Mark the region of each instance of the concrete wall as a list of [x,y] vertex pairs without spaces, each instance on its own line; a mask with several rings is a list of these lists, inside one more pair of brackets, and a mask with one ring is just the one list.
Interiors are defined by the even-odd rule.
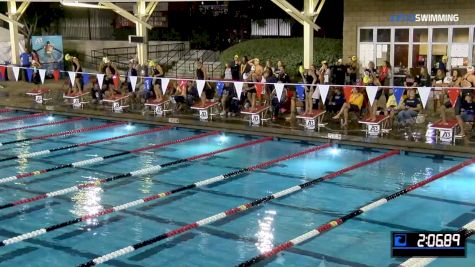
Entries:
[[[350,56],[357,55],[357,31],[359,27],[378,26],[413,26],[436,25],[475,25],[475,2],[466,0],[344,0],[343,48],[343,54],[345,58]],[[435,13],[440,14],[459,14],[459,22],[424,22],[391,22],[389,16],[399,14],[419,14]]]

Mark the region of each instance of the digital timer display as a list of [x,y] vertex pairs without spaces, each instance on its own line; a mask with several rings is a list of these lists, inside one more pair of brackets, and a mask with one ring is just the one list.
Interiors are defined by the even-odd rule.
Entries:
[[393,232],[391,244],[392,252],[392,257],[409,257],[418,256],[447,257],[465,257],[465,236],[458,232],[422,232],[418,233],[412,232]]

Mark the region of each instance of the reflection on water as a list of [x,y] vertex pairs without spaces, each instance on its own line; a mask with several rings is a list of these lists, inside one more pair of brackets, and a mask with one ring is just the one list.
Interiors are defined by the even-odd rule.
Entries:
[[[72,213],[77,216],[83,216],[93,214],[99,212],[104,208],[101,204],[102,195],[103,191],[101,187],[90,187],[79,191],[72,197],[74,203]],[[86,225],[98,225],[98,218],[93,218],[85,221]],[[97,178],[91,177],[83,177],[89,180],[97,180]]]
[[[141,152],[139,162],[142,162],[141,163],[138,169],[143,169],[152,167],[156,165],[157,164],[153,164],[154,154],[154,153],[150,151],[151,152],[145,153]],[[140,185],[140,191],[145,194],[149,194],[150,190],[153,185],[152,175],[148,175],[144,176],[141,176],[140,182],[141,180],[142,182]]]
[[255,245],[260,252],[260,253],[264,253],[269,251],[272,250],[273,246],[274,236],[273,234],[275,229],[273,227],[273,223],[276,212],[275,210],[267,210],[266,209],[264,218],[258,220],[259,227],[259,231],[255,235],[258,239],[256,244]]

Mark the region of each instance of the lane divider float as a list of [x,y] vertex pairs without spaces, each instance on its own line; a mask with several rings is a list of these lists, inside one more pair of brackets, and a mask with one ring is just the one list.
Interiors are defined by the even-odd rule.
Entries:
[[11,109],[3,108],[4,109],[0,109],[0,113],[5,113],[13,111]]
[[[412,257],[407,260],[399,265],[399,267],[424,267],[428,265],[437,259],[437,257]],[[475,234],[475,220],[472,221],[466,224],[461,228],[457,230],[457,233],[461,234],[463,236],[467,239],[471,236]]]
[[475,162],[475,158],[465,161],[450,168],[429,178],[409,186],[395,193],[368,204],[345,215],[320,226],[302,235],[296,237],[275,247],[271,250],[255,257],[238,265],[239,267],[250,266],[262,261],[281,252],[317,236],[334,228],[353,218],[380,206],[400,196],[412,191],[425,185],[463,168]]
[[[2,178],[0,178],[0,184],[35,176],[46,173],[63,169],[70,168],[74,168],[81,167],[97,163],[109,159],[121,156],[148,150],[161,148],[167,146],[180,143],[186,142],[213,135],[219,134],[221,131],[215,131],[211,132],[208,132],[188,137],[166,142],[160,144],[156,144],[132,150],[117,153],[99,157],[90,158],[90,159],[63,164],[55,166],[45,169],[33,171],[25,173],[20,173],[16,175]],[[168,130],[171,128],[159,128],[162,130]]]
[[115,251],[94,259],[81,265],[81,267],[88,266],[92,266],[100,264],[115,258],[161,241],[186,232],[193,229],[206,225],[247,210],[273,200],[299,191],[316,184],[336,177],[342,174],[392,156],[399,154],[401,152],[394,150],[374,158],[343,169],[313,180],[283,190],[275,193],[238,206],[234,208],[221,212],[187,225],[178,228],[127,247]]
[[73,118],[59,121],[55,121],[46,123],[31,125],[13,128],[5,129],[0,130],[0,133],[4,133],[6,132],[23,130],[33,128],[45,126],[58,125],[69,123],[87,119],[84,117],[77,117]]
[[1,162],[18,159],[23,159],[35,157],[47,154],[58,151],[65,150],[78,147],[83,147],[104,142],[107,142],[119,139],[136,136],[144,135],[169,129],[174,128],[171,126],[163,126],[165,127],[155,128],[151,129],[129,134],[108,138],[97,140],[86,142],[74,144],[56,148],[27,153],[0,159],[0,163]]
[[128,123],[126,122],[111,122],[113,123],[109,123],[101,125],[84,128],[71,130],[55,133],[39,136],[22,139],[9,141],[1,143],[0,142],[0,146],[2,146],[29,141],[38,140],[42,140],[54,137],[73,135],[74,134],[87,132],[94,131],[126,124]]
[[27,119],[39,117],[46,116],[50,114],[46,112],[40,112],[42,113],[37,113],[24,115],[13,117],[6,118],[2,119],[0,119],[0,123],[15,121]]
[[[166,197],[170,195],[192,189],[203,185],[210,184],[228,179],[232,177],[272,165],[278,162],[288,160],[294,158],[313,152],[330,147],[331,143],[315,147],[265,162],[221,175],[188,185],[166,192],[153,195],[106,209],[96,213],[87,215],[47,227],[36,230],[7,239],[0,242],[0,247],[9,245],[28,239],[71,225],[94,218],[95,218],[133,207],[154,200]],[[95,186],[102,183],[107,182],[125,177],[150,174],[158,171],[162,165],[155,166],[126,174],[99,180],[95,183],[84,184],[82,188]],[[214,152],[206,153],[207,157],[214,155],[215,151]],[[176,162],[186,162],[186,160],[179,160]],[[265,140],[265,138],[257,140]],[[228,151],[233,147],[229,147]]]

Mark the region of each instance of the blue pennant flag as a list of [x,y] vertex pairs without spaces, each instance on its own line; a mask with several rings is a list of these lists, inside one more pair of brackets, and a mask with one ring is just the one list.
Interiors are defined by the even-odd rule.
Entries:
[[32,81],[33,69],[31,68],[26,68],[27,77],[29,82],[30,82]]
[[306,88],[302,85],[297,85],[296,88],[297,98],[301,101],[303,101],[305,98],[305,93],[304,95],[305,89]]
[[397,87],[399,88],[394,88],[394,95],[396,99],[397,104],[399,105],[403,94],[404,94],[405,88]]
[[83,85],[87,85],[89,82],[89,74],[85,73],[82,74],[83,80]]
[[144,83],[144,90],[147,91],[147,92],[152,90],[152,78],[150,77],[146,77]]
[[218,82],[216,85],[217,90],[218,94],[218,96],[221,96],[223,91],[224,85],[224,83],[222,82]]

